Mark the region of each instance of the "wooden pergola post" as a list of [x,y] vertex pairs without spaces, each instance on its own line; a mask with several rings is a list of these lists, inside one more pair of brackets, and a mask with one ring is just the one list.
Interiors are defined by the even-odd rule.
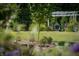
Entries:
[[48,28],[49,26],[49,20],[48,18],[47,22]]

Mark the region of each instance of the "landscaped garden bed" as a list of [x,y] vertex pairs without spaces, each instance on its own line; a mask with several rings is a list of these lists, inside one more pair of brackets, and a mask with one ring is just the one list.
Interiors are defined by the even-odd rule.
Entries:
[[[76,39],[78,40],[77,37],[78,33],[75,33],[75,36],[73,32],[72,36],[71,34],[72,32],[67,33],[63,32],[52,32],[50,33],[51,32],[47,32],[47,36],[45,36],[46,34],[46,32],[40,32],[40,33],[42,37],[42,38],[38,40],[34,39],[36,37],[32,38],[34,37],[30,35],[28,39],[27,38],[28,33],[31,33],[29,32],[22,32],[18,33],[16,32],[12,32],[10,33],[1,33],[2,36],[1,37],[2,40],[0,42],[0,48],[1,52],[0,55],[8,56],[12,55],[10,56],[21,56],[19,55],[24,56],[26,56],[31,55],[29,56],[36,55],[40,55],[38,56],[45,55],[45,56],[48,55],[50,56],[51,54],[52,56],[56,55],[54,56],[59,55],[57,56],[62,55],[60,56],[65,55],[73,55],[72,52],[69,47],[76,43],[78,43],[78,41],[73,41]],[[72,37],[73,40],[72,41],[70,40],[65,40],[65,39],[70,37],[71,35]],[[58,40],[63,37],[62,36],[63,34],[68,36],[64,36],[64,40],[62,41],[63,40]],[[56,36],[54,34],[60,38],[58,39],[56,40],[54,36]],[[54,38],[51,38],[51,33],[52,33],[52,37]],[[45,37],[42,36],[43,34],[44,36]],[[18,34],[20,35],[15,35]],[[49,34],[49,37],[48,35]]]

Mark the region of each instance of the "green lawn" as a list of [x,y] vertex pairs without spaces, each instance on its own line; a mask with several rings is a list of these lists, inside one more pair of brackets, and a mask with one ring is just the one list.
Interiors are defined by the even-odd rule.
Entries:
[[50,32],[41,32],[40,35],[40,39],[44,37],[42,36],[51,37],[53,38],[53,40],[60,41],[79,41],[79,32],[54,32],[48,31]]
[[[39,35],[39,39],[41,39],[45,36],[48,37],[52,37],[54,39],[52,40],[59,41],[79,41],[79,32],[59,32],[47,31],[41,31]],[[23,32],[16,33],[18,32],[13,32],[11,33],[17,37],[18,36],[22,37],[20,38],[22,39],[29,39],[34,36],[37,41],[38,37],[38,33],[34,33],[34,35],[31,34],[31,32],[27,31]]]

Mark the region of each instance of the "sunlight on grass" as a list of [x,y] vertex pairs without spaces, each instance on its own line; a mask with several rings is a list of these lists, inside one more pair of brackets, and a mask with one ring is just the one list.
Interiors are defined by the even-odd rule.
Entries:
[[47,31],[43,32],[40,32],[40,39],[41,39],[44,37],[42,36],[51,37],[55,40],[58,41],[78,41],[79,40],[78,35],[79,37],[79,32],[50,32],[52,31],[46,32]]
[[[52,37],[55,41],[79,41],[79,32],[57,32],[47,31],[49,32],[45,31],[41,31],[39,37],[41,40],[44,36],[48,37]],[[13,35],[17,37],[18,36],[19,36],[23,39],[28,39],[32,37],[30,36],[33,36],[30,31],[22,31],[24,32],[20,31],[22,32],[11,32]],[[37,39],[38,34],[37,33],[33,35],[35,36],[35,39]]]

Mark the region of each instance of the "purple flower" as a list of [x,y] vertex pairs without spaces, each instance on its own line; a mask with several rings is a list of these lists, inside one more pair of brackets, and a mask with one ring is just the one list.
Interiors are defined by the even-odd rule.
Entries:
[[70,46],[70,50],[73,52],[79,52],[79,43],[76,43]]
[[20,56],[20,50],[18,49],[11,51],[5,53],[5,56]]

